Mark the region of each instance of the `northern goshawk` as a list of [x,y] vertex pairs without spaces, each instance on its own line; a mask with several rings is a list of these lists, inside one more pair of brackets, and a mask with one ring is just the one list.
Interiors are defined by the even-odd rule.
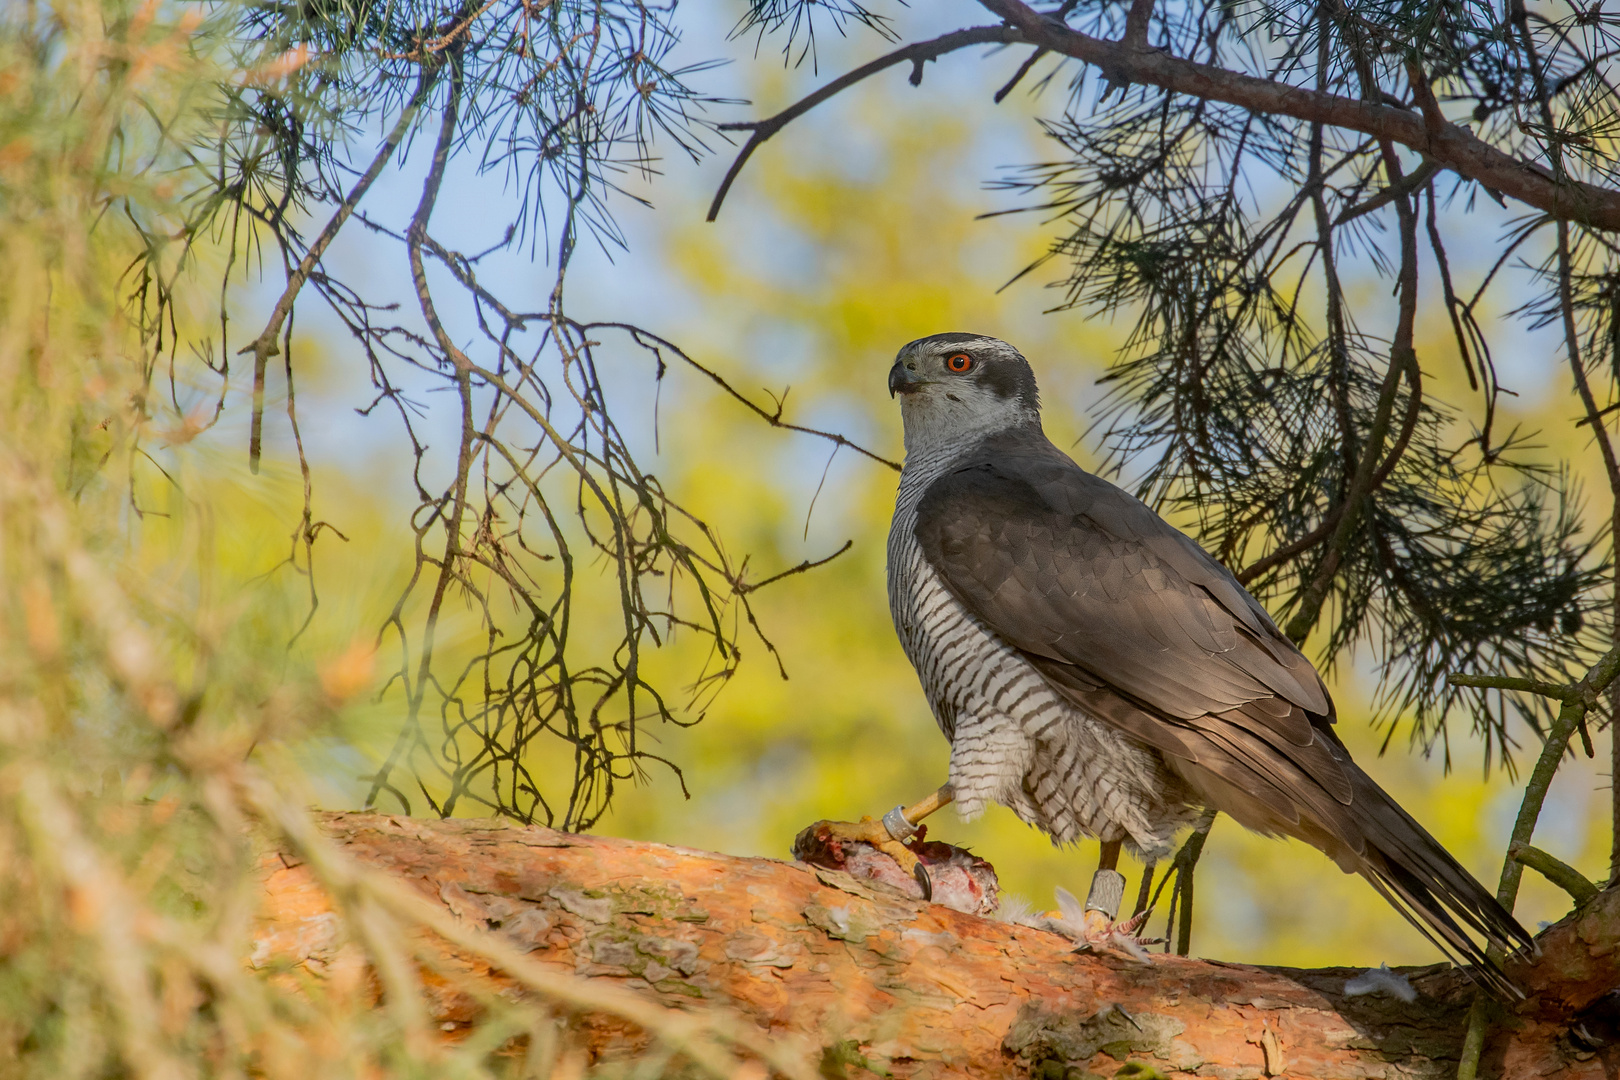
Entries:
[[909,872],[918,864],[903,843],[919,818],[954,800],[968,817],[998,801],[1060,843],[1088,836],[1102,840],[1102,860],[1087,906],[1087,933],[1101,942],[1114,937],[1123,879],[1113,870],[1121,844],[1150,863],[1169,854],[1175,834],[1210,807],[1263,834],[1296,836],[1327,854],[1345,871],[1358,873],[1438,946],[1475,964],[1477,976],[1502,993],[1514,990],[1470,933],[1508,951],[1533,944],[1527,932],[1444,848],[1353,762],[1333,730],[1335,707],[1317,671],[1225,567],[1139,500],[1078,466],[1043,434],[1036,381],[1026,358],[1004,341],[975,334],[947,332],[906,344],[889,372],[889,389],[901,398],[906,455],[888,545],[888,591],[894,625],[951,748],[948,784],[915,807],[894,809],[879,823],[830,823],[893,854]]

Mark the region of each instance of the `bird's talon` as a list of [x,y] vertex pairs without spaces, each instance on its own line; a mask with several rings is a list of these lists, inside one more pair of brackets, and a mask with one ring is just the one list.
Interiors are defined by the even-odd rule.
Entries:
[[[931,876],[911,845],[894,838],[885,822],[868,816],[858,822],[818,821],[800,833],[793,846],[794,856],[810,862],[820,862],[817,853],[830,848],[836,853],[843,844],[856,843],[868,845],[893,859],[902,873],[916,881],[925,901],[932,901],[934,890]],[[921,843],[925,834],[924,826],[916,826],[912,843]]]
[[882,824],[869,817],[864,817],[858,822],[819,820],[800,832],[794,843],[795,852],[811,849],[816,844],[826,844],[833,841],[860,842],[878,846],[886,842],[892,842]]
[[918,856],[905,844],[891,839],[887,839],[880,842],[873,843],[875,847],[892,857],[900,866],[902,870],[914,876],[923,868]]

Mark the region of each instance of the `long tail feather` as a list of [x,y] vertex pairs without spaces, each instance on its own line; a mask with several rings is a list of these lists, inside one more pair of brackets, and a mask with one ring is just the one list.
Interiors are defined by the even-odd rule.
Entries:
[[1474,979],[1499,996],[1513,1001],[1523,997],[1523,992],[1509,980],[1473,934],[1507,954],[1537,948],[1531,935],[1454,857],[1365,773],[1350,763],[1357,819],[1366,842],[1362,873],[1396,909],[1448,955],[1469,965]]

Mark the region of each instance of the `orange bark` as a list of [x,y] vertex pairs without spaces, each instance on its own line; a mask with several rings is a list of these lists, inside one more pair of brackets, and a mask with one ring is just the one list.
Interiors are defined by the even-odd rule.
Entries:
[[[1453,1077],[1473,988],[1446,966],[1405,970],[1420,995],[1410,1004],[1386,995],[1346,997],[1343,984],[1359,970],[1261,968],[1166,956],[1145,967],[1120,958],[1080,954],[1061,936],[902,898],[840,873],[794,864],[481,821],[430,821],[378,815],[331,814],[323,826],[353,859],[398,875],[465,921],[495,929],[548,965],[638,988],[670,1005],[701,1001],[733,1008],[766,1031],[798,1033],[831,1050],[823,1069],[831,1075],[863,1075],[859,1062],[899,1077],[1110,1076],[1130,1060],[1162,1071],[1235,1080],[1265,1077]],[[1493,1027],[1479,1075],[1595,1079],[1616,1075],[1620,1052],[1568,1037],[1572,1014],[1585,1008],[1588,1034],[1605,1029],[1602,995],[1620,983],[1620,892],[1609,891],[1545,932],[1539,959],[1509,969],[1532,996]],[[340,962],[340,933],[325,897],[306,868],[274,852],[263,863],[265,896],[254,961],[291,960],[322,976]],[[443,982],[434,1017],[447,1030],[477,1019],[477,1002]],[[440,966],[469,973],[491,990],[513,992],[503,976],[441,947]],[[586,1025],[593,1053],[610,1054],[633,1038],[620,1024]]]

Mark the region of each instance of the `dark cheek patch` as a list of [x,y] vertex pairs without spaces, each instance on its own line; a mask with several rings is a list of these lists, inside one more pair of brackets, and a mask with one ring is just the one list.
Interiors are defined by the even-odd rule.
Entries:
[[1019,369],[1016,365],[992,361],[982,365],[979,375],[979,381],[1003,400],[1026,396],[1033,391],[1032,379],[1028,373]]

